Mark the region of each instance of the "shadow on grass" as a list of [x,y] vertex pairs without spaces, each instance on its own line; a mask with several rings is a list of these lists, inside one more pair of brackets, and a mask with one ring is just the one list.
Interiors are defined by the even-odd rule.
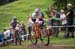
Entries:
[[0,0],[0,6],[2,6],[9,3],[14,2],[19,0]]

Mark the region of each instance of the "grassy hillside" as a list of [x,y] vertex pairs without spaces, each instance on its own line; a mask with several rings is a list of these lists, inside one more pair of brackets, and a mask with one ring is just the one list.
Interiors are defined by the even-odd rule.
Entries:
[[[0,33],[4,28],[9,26],[10,22],[13,17],[13,16],[17,16],[19,21],[24,21],[25,24],[26,24],[27,27],[27,21],[30,14],[32,14],[37,7],[40,7],[44,14],[45,14],[45,17],[47,17],[46,14],[44,12],[48,8],[49,5],[52,5],[53,2],[53,0],[19,0],[2,6],[0,6]],[[60,45],[66,45],[66,44],[68,45],[69,44],[69,45],[75,45],[75,38],[74,39],[64,39],[62,37],[56,38],[53,37],[51,38],[51,41],[50,41],[52,44],[60,44]],[[6,46],[6,47],[2,47],[2,48],[0,48],[0,49],[25,49],[25,48],[28,49],[28,48],[26,48],[25,44],[28,44],[28,42],[25,42],[25,43],[24,42],[22,46],[14,46],[14,45]],[[60,35],[59,36],[63,36],[64,33],[60,33]],[[30,44],[30,43],[29,43]],[[25,46],[25,47],[24,46]]]
[[[38,7],[40,7],[43,12],[44,14],[44,12],[48,7],[50,5],[53,3],[53,0],[37,0],[39,1],[33,0],[19,0],[14,2],[1,6],[0,7],[0,30],[5,29],[3,28],[8,27],[11,20],[13,16],[17,16],[19,20],[20,21],[24,21],[27,26],[27,20],[29,15],[34,12],[34,10]],[[46,16],[46,15],[45,14],[45,16]]]

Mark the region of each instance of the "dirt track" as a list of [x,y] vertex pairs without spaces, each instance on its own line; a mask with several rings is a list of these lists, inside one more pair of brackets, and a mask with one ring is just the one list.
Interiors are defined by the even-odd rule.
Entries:
[[45,46],[44,45],[40,43],[41,44],[33,45],[25,45],[27,46],[23,45],[27,48],[30,49],[75,49],[75,47],[70,47],[64,46],[66,47],[62,46],[57,46],[53,45]]

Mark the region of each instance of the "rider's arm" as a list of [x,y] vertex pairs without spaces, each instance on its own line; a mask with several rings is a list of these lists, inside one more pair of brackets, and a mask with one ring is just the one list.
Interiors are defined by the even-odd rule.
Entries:
[[67,16],[71,13],[69,12],[65,15]]

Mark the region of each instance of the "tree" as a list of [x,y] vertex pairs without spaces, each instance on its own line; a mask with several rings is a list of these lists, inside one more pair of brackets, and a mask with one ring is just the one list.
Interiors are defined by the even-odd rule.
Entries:
[[61,7],[62,9],[66,9],[66,5],[69,3],[72,3],[74,8],[75,6],[75,0],[54,0],[55,4],[54,2],[54,6],[58,8],[60,11]]
[[0,5],[1,5],[11,2],[16,1],[14,0],[0,0]]

